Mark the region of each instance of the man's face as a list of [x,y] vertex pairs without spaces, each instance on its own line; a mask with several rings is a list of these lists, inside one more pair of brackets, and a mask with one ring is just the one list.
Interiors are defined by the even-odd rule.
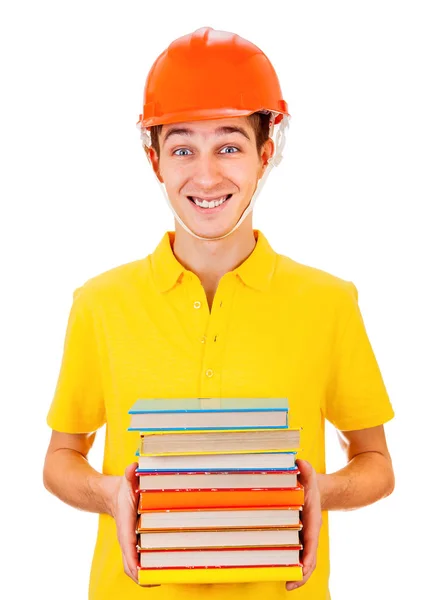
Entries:
[[159,137],[160,151],[160,160],[151,148],[150,155],[154,169],[158,177],[165,185],[168,196],[176,212],[187,226],[197,234],[206,237],[217,237],[226,233],[232,229],[247,206],[256,188],[258,179],[262,176],[268,160],[273,152],[273,143],[270,138],[265,144],[259,156],[254,130],[246,117],[233,117],[222,119],[188,122],[164,125]]

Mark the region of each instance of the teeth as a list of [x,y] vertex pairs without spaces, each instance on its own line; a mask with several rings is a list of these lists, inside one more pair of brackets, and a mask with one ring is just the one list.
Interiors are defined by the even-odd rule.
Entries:
[[204,208],[213,208],[219,206],[225,202],[227,198],[227,195],[219,199],[214,201],[214,200],[211,201],[203,200],[193,197],[193,200],[197,206]]

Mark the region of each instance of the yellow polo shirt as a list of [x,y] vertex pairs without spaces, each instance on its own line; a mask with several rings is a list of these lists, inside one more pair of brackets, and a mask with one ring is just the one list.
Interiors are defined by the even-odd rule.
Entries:
[[[393,411],[358,308],[356,288],[353,284],[319,270],[302,265],[274,251],[262,233],[255,229],[257,241],[254,251],[240,266],[222,277],[210,312],[200,279],[177,262],[172,250],[174,232],[167,232],[151,255],[93,277],[75,291],[66,334],[62,363],[54,397],[47,419],[48,425],[54,430],[71,433],[95,431],[107,422],[103,470],[105,474],[122,475],[126,466],[134,461],[138,432],[128,432],[129,420],[128,410],[138,398],[219,397],[288,397],[291,427],[302,427],[302,449],[299,456],[308,460],[320,474],[325,472],[324,420],[328,420],[341,430],[362,429],[382,424],[393,417]],[[149,598],[153,600],[239,600],[281,600],[289,596],[295,600],[327,600],[329,568],[328,519],[324,512],[316,570],[306,585],[292,592],[286,592],[284,583],[217,584],[213,585],[167,585],[151,588],[141,588],[125,575],[114,522],[110,516],[100,514],[98,534],[92,565],[89,600],[108,600]]]

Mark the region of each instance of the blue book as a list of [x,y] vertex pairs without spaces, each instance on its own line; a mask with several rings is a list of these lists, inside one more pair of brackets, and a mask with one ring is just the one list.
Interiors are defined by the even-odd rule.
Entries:
[[183,473],[194,472],[235,472],[296,470],[296,450],[287,452],[270,452],[249,454],[245,453],[221,454],[200,454],[157,456],[138,455],[138,466],[137,473],[152,472],[179,472]]
[[151,432],[180,431],[231,430],[258,429],[279,429],[288,427],[288,402],[286,398],[190,398],[188,399],[138,399],[129,411],[131,417],[129,431]]

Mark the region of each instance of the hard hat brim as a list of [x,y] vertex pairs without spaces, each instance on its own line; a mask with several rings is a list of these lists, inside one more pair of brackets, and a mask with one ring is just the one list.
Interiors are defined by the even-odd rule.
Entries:
[[[149,116],[147,115],[140,115],[138,124],[142,127],[148,128],[153,126],[170,124],[174,123],[216,119],[247,116],[264,109],[250,110],[245,109],[223,108],[221,109],[199,109],[175,112],[160,116],[156,115]],[[277,113],[275,121],[277,123],[282,119],[283,114]]]

